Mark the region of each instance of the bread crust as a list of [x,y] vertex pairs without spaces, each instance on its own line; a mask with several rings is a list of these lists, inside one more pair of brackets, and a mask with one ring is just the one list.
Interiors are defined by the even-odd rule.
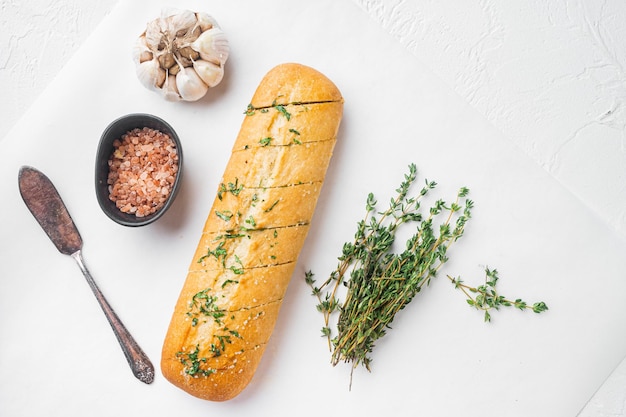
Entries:
[[162,349],[161,370],[167,380],[190,394],[207,400],[222,401],[234,398],[248,385],[257,368],[275,325],[286,290],[307,234],[332,154],[343,110],[343,99],[337,87],[319,71],[303,65],[290,63],[279,65],[268,72],[253,95],[205,224],[172,316]]

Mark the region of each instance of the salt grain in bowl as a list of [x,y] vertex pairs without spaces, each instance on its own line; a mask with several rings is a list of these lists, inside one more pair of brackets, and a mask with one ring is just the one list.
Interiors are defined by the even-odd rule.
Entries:
[[164,206],[172,190],[179,168],[178,160],[179,156],[176,145],[170,136],[154,129],[145,127],[132,129],[113,142],[114,151],[108,161],[109,171],[107,180],[109,197],[122,212],[133,214],[137,217],[144,217],[156,212]]

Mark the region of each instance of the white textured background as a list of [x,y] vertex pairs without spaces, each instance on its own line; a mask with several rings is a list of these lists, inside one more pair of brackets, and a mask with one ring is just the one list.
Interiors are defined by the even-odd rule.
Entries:
[[[626,3],[622,0],[530,0],[523,2],[508,0],[460,0],[444,2],[433,0],[350,0],[356,3],[379,25],[395,38],[510,139],[626,239],[626,137]],[[23,114],[98,23],[115,5],[117,1],[41,0],[23,1],[0,0],[0,84],[4,98],[1,103],[0,140]],[[622,363],[579,416],[626,416],[626,364]]]
[[371,16],[508,137],[622,234],[626,237],[626,139],[624,135],[626,119],[626,3],[622,0],[497,1],[485,0],[451,1],[354,0]]
[[[3,96],[0,120],[0,138],[4,137],[7,132],[28,108],[40,93],[62,68],[66,62],[115,4],[115,0],[84,1],[78,0],[31,0],[27,2],[18,0],[0,0],[0,90]],[[89,66],[87,62],[84,69],[88,71]]]

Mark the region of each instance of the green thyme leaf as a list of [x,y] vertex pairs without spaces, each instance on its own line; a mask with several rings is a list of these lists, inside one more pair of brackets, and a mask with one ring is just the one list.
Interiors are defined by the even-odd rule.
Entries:
[[286,109],[283,105],[274,104],[273,107],[275,107],[278,112],[280,113],[289,121],[291,117],[291,115]]
[[215,213],[219,218],[225,221],[230,221],[233,216],[233,213],[227,210],[221,211],[217,211],[216,209]]

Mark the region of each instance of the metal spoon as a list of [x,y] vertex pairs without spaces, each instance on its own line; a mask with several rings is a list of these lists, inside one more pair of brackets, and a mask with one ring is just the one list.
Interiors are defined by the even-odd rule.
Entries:
[[30,211],[60,252],[75,259],[79,266],[111,326],[118,340],[135,377],[147,384],[152,383],[154,378],[154,368],[149,359],[125,327],[105,298],[87,269],[82,256],[82,239],[65,205],[53,184],[44,174],[32,167],[24,166],[20,168],[18,181],[20,192],[23,199]]

